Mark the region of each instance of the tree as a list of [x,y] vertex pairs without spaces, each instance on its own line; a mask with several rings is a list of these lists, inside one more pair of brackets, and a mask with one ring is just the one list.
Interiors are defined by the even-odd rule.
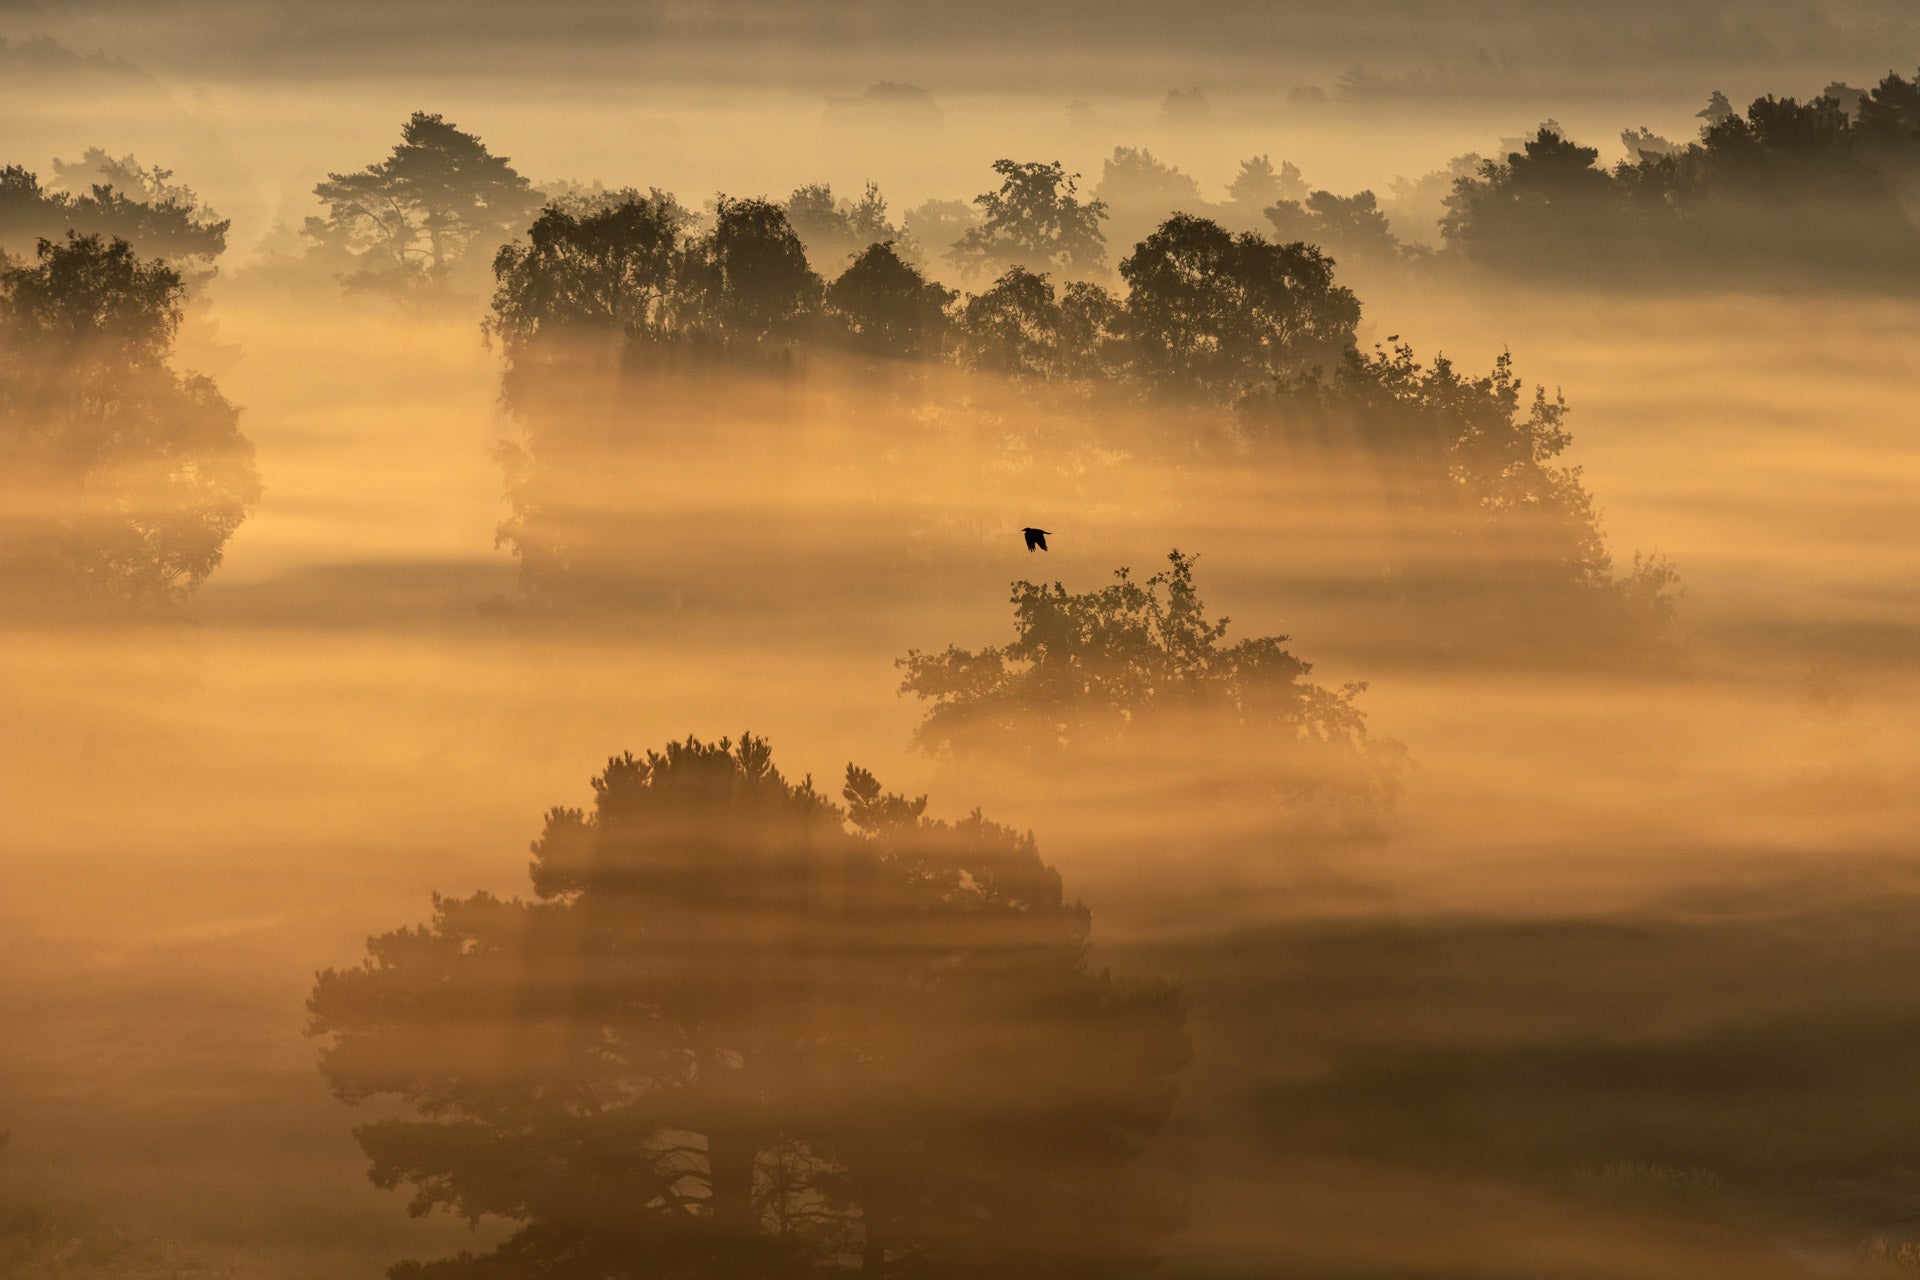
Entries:
[[501,246],[493,265],[497,283],[487,330],[502,341],[510,361],[518,359],[541,337],[611,335],[624,340],[660,335],[667,324],[675,285],[681,234],[692,216],[670,196],[655,188],[646,197],[633,190],[616,193],[593,209],[577,213],[550,206],[531,227],[525,240]]
[[1784,272],[1807,272],[1827,281],[1848,275],[1863,281],[1885,279],[1890,265],[1920,262],[1920,241],[1907,210],[1920,187],[1920,131],[1893,106],[1916,92],[1911,83],[1893,75],[1871,92],[1836,83],[1811,101],[1765,95],[1737,113],[1716,93],[1697,144],[1681,147],[1642,129],[1621,134],[1630,156],[1610,172],[1596,166],[1597,150],[1575,145],[1551,121],[1523,146],[1455,183],[1442,229],[1452,250],[1483,263],[1550,274],[1673,278],[1751,273],[1772,282]]
[[493,155],[476,135],[461,130],[438,115],[416,111],[402,128],[402,139],[387,159],[353,174],[332,173],[313,192],[328,207],[325,217],[308,217],[303,230],[320,252],[349,264],[342,281],[350,288],[397,291],[462,284],[490,262],[495,247],[520,235],[541,205],[540,196],[506,158]]
[[1076,197],[1079,174],[1067,174],[1061,162],[1043,163],[1000,159],[992,167],[1003,179],[1000,189],[975,197],[985,217],[981,225],[965,231],[948,256],[958,267],[971,273],[1001,273],[1016,265],[1039,271],[1058,271],[1077,276],[1101,275],[1105,270],[1105,237],[1099,225],[1106,215],[1105,203],[1096,199],[1083,202]]
[[[1635,554],[1631,570],[1618,574],[1579,468],[1562,461],[1571,440],[1564,397],[1525,384],[1504,352],[1486,375],[1464,374],[1443,355],[1424,365],[1406,343],[1363,356],[1357,352],[1326,374],[1281,380],[1243,398],[1237,407],[1242,429],[1255,441],[1283,439],[1300,446],[1335,440],[1343,447],[1359,445],[1396,464],[1430,509],[1448,514],[1447,532],[1461,547],[1465,564],[1484,566],[1481,580],[1464,593],[1474,611],[1510,620],[1526,611],[1563,620],[1579,642],[1636,662],[1663,643],[1673,615],[1676,573],[1664,559]],[[1502,594],[1522,607],[1493,609]]]
[[1385,215],[1379,210],[1375,194],[1367,189],[1345,198],[1324,190],[1313,192],[1303,204],[1285,200],[1264,210],[1279,243],[1306,242],[1326,247],[1336,253],[1359,258],[1392,258],[1401,249]]
[[1120,243],[1132,243],[1174,213],[1205,214],[1207,207],[1196,181],[1175,167],[1161,162],[1145,148],[1117,147],[1103,165],[1102,179],[1094,193],[1107,211],[1113,233]]
[[12,605],[39,605],[57,610],[165,612],[205,581],[260,491],[250,444],[238,429],[239,413],[206,377],[178,374],[167,364],[185,292],[178,273],[160,261],[142,261],[126,241],[71,234],[62,242],[41,241],[33,262],[0,269],[0,506],[7,514],[0,530],[0,595]]
[[1474,260],[1532,266],[1577,254],[1578,249],[1609,245],[1617,236],[1617,200],[1607,172],[1596,167],[1599,150],[1575,144],[1550,125],[1543,125],[1521,150],[1507,154],[1505,162],[1485,161],[1476,177],[1459,178],[1446,202],[1448,211],[1441,228],[1450,246]]
[[819,311],[824,285],[809,265],[806,252],[780,206],[763,199],[735,199],[722,196],[716,204],[714,228],[688,246],[683,261],[683,288],[688,310],[685,326],[726,347],[790,342]]
[[1017,377],[1049,378],[1062,373],[1058,352],[1060,313],[1055,290],[1046,276],[1014,266],[982,293],[969,297],[962,312],[963,348],[967,361],[975,367]]
[[1238,230],[1254,230],[1261,226],[1265,210],[1284,201],[1303,201],[1309,195],[1309,188],[1297,166],[1284,160],[1277,171],[1268,155],[1261,154],[1242,161],[1239,170],[1227,190],[1229,206]]
[[887,357],[936,354],[943,348],[950,325],[947,310],[956,293],[928,280],[896,253],[891,241],[872,244],[825,291],[825,301],[832,314],[839,319],[849,344],[869,354]]
[[961,312],[962,358],[971,366],[1009,376],[1056,380],[1106,375],[1116,371],[1125,309],[1105,288],[1090,282],[1074,281],[1058,292],[1047,277],[1015,266],[981,294],[970,297]]
[[200,201],[190,187],[172,182],[172,170],[142,167],[131,154],[115,160],[99,148],[90,148],[79,162],[53,161],[58,189],[43,189],[36,175],[16,165],[0,169],[0,248],[31,254],[40,239],[60,240],[68,232],[127,240],[136,253],[165,260],[191,286],[212,277],[215,260],[224,252],[230,220],[220,219]]
[[1704,121],[1703,129],[1709,128],[1719,125],[1736,114],[1725,93],[1717,89],[1710,94],[1708,103],[1695,116]]
[[902,242],[898,247],[903,257],[926,269],[933,268],[924,258],[937,250],[940,260],[949,260],[951,250],[968,231],[980,225],[980,215],[973,204],[960,200],[929,199],[907,211],[902,220]]
[[1251,383],[1339,362],[1351,346],[1361,310],[1351,291],[1334,283],[1332,260],[1308,244],[1274,244],[1253,233],[1234,235],[1210,220],[1177,214],[1139,244],[1119,269],[1129,288],[1125,322],[1135,374],[1162,386],[1191,389],[1230,399]]
[[1920,141],[1920,72],[1911,80],[1890,72],[1860,103],[1858,123],[1863,136],[1883,140],[1889,143],[1903,142],[1908,145],[1907,159],[1910,166],[1914,160],[1912,145]]
[[875,243],[903,241],[906,235],[887,218],[887,205],[876,184],[869,181],[859,201],[836,200],[829,184],[811,184],[795,190],[784,208],[789,223],[805,247],[809,258],[823,273],[836,268]]
[[1015,640],[972,652],[955,646],[933,653],[912,650],[896,664],[905,671],[900,690],[930,704],[913,744],[938,756],[961,752],[1021,760],[1129,740],[1143,744],[1170,730],[1225,723],[1259,732],[1289,803],[1373,812],[1398,795],[1401,758],[1399,746],[1369,739],[1363,712],[1354,704],[1365,683],[1330,690],[1306,680],[1313,667],[1287,650],[1285,635],[1224,642],[1229,618],[1209,619],[1193,581],[1194,557],[1172,551],[1168,569],[1136,583],[1124,567],[1106,588],[1082,593],[1025,581],[1013,583]]
[[1685,151],[1685,147],[1642,126],[1637,128],[1621,130],[1620,138],[1629,163],[1660,157],[1676,155]]
[[593,809],[551,809],[529,865],[533,900],[436,897],[430,922],[373,938],[363,964],[320,974],[308,1006],[326,1077],[343,1101],[388,1100],[399,1112],[355,1129],[378,1185],[415,1189],[409,1210],[506,1219],[519,1229],[491,1254],[395,1267],[394,1277],[573,1276],[803,1276],[834,1268],[878,1276],[1101,1275],[1146,1261],[1173,1218],[1133,1164],[1167,1114],[1188,1049],[1178,994],[1164,985],[1125,987],[1087,965],[1090,914],[1068,898],[1030,839],[974,815],[956,824],[925,817],[926,801],[885,792],[869,771],[848,765],[841,805],[775,769],[768,744],[749,735],[612,758],[594,783]]

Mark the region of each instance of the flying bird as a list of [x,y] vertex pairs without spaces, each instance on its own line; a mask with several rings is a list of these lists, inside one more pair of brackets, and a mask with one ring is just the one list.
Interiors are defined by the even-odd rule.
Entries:
[[1030,552],[1037,548],[1042,551],[1047,551],[1048,549],[1045,539],[1049,531],[1037,528],[1027,527],[1022,530],[1025,540],[1026,549]]

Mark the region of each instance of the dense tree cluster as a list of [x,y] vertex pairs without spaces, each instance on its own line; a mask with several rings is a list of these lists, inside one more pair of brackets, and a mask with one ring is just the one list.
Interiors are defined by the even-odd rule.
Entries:
[[805,247],[810,261],[825,272],[835,271],[875,243],[894,243],[905,249],[911,242],[908,236],[888,218],[886,202],[875,183],[869,182],[857,202],[835,198],[829,183],[808,184],[795,190],[783,207],[789,223]]
[[178,373],[168,363],[184,295],[180,274],[162,262],[142,260],[125,240],[70,234],[62,242],[41,241],[33,261],[0,269],[0,508],[0,597],[12,607],[45,607],[60,611],[163,611],[196,588],[219,563],[224,546],[260,493],[251,446],[239,428],[239,414],[208,378]]
[[1147,237],[1120,266],[1124,298],[1086,279],[1056,287],[1048,274],[1015,264],[966,301],[926,277],[888,240],[867,244],[829,286],[815,275],[785,209],[763,200],[720,199],[711,226],[691,235],[678,205],[657,192],[643,198],[634,192],[584,214],[551,207],[533,226],[526,241],[503,247],[494,263],[498,282],[490,328],[505,340],[510,358],[522,358],[538,334],[616,334],[637,343],[698,342],[739,351],[810,340],[842,343],[874,356],[944,356],[1002,373],[1051,379],[1128,377],[1151,389],[1187,389],[1230,401],[1249,385],[1340,361],[1352,346],[1360,303],[1333,279],[1333,261],[1309,245],[1272,243],[1252,232],[1233,234],[1207,219],[1176,215]]
[[161,259],[191,284],[211,276],[215,260],[225,251],[230,220],[217,218],[188,186],[173,181],[173,172],[161,167],[144,167],[131,155],[115,159],[99,148],[90,148],[78,162],[54,161],[55,185],[45,188],[36,174],[16,164],[0,168],[0,252],[30,256],[39,240],[59,240],[69,232],[125,240],[140,255]]
[[309,1004],[326,1075],[342,1100],[396,1103],[399,1112],[356,1129],[379,1185],[413,1187],[412,1209],[509,1220],[519,1229],[493,1252],[395,1268],[395,1277],[652,1276],[1054,1276],[1107,1274],[1147,1262],[1174,1216],[1133,1162],[1167,1115],[1189,1050],[1178,993],[1163,985],[1123,986],[1087,964],[1089,920],[1029,838],[974,815],[955,824],[925,816],[926,801],[885,792],[869,771],[849,765],[840,804],[777,771],[766,742],[749,736],[613,758],[595,782],[593,810],[554,808],[532,850],[532,900],[437,897],[431,921],[372,939],[363,965],[321,973]]
[[[1617,582],[1579,473],[1555,461],[1567,445],[1564,403],[1522,385],[1504,356],[1486,378],[1462,377],[1444,358],[1424,368],[1407,348],[1364,356],[1355,345],[1361,303],[1335,276],[1333,259],[1304,240],[1281,242],[1189,214],[1171,216],[1136,245],[1119,266],[1124,292],[1015,265],[964,299],[927,278],[888,242],[872,243],[830,284],[816,276],[780,205],[721,198],[710,226],[695,230],[678,204],[658,191],[607,199],[585,213],[550,207],[523,241],[500,251],[491,330],[502,339],[509,362],[509,400],[533,379],[549,387],[547,412],[522,416],[528,439],[507,449],[513,517],[503,534],[528,564],[558,560],[556,525],[541,548],[540,467],[568,456],[559,437],[577,434],[583,359],[616,378],[683,367],[688,354],[785,358],[797,346],[835,347],[867,360],[941,360],[1002,378],[1127,400],[1149,397],[1187,408],[1169,425],[1216,449],[1314,445],[1362,446],[1411,476],[1477,550],[1505,547],[1565,587],[1639,619],[1634,629],[1657,631],[1670,605],[1671,571],[1655,563]],[[1376,209],[1313,197],[1308,206],[1392,247]]]
[[1572,142],[1557,126],[1544,126],[1520,148],[1456,181],[1443,227],[1450,248],[1472,261],[1510,269],[1627,276],[1766,271],[1777,275],[1811,271],[1833,278],[1920,261],[1920,236],[1910,212],[1920,197],[1920,83],[1891,73],[1870,91],[1837,84],[1806,102],[1766,95],[1739,114],[1719,94],[1704,112],[1701,140],[1683,148],[1642,132],[1625,136],[1630,157],[1609,170],[1598,165],[1599,150]]

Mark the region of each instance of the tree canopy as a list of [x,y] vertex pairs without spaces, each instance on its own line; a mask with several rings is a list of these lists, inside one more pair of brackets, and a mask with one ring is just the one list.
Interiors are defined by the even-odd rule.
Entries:
[[1313,666],[1286,649],[1287,636],[1264,636],[1225,643],[1229,619],[1209,617],[1193,580],[1194,557],[1175,550],[1168,555],[1169,568],[1138,582],[1122,567],[1104,588],[1078,593],[1025,580],[1013,583],[1015,638],[1007,645],[910,652],[896,664],[905,672],[900,690],[929,704],[914,745],[935,754],[976,753],[1020,760],[1129,739],[1145,744],[1158,732],[1223,722],[1261,734],[1279,786],[1290,802],[1371,811],[1392,800],[1399,790],[1399,747],[1371,739],[1356,700],[1367,685],[1352,682],[1335,691],[1307,680]]
[[1365,259],[1391,258],[1399,252],[1399,243],[1372,190],[1363,190],[1346,198],[1325,190],[1315,190],[1302,201],[1280,200],[1263,211],[1277,239],[1283,243],[1306,242],[1342,255]]
[[309,1004],[325,1075],[343,1101],[386,1100],[398,1112],[355,1129],[379,1185],[412,1187],[411,1211],[506,1219],[518,1228],[496,1251],[394,1268],[395,1277],[808,1275],[838,1269],[893,1276],[1095,1276],[1143,1264],[1176,1219],[1134,1163],[1167,1114],[1188,1049],[1179,994],[1164,985],[1125,986],[1088,966],[1089,912],[1068,898],[1030,839],[975,815],[955,823],[926,817],[926,800],[886,792],[870,772],[849,764],[839,804],[778,772],[767,742],[749,735],[614,757],[593,783],[592,809],[551,809],[529,866],[533,898],[436,897],[430,921],[373,938],[361,965],[320,973]]
[[1171,385],[1193,387],[1230,399],[1251,382],[1335,363],[1351,348],[1361,309],[1352,292],[1334,282],[1332,260],[1306,243],[1274,244],[1253,233],[1232,234],[1215,222],[1189,215],[1175,215],[1139,244],[1119,267],[1127,286],[1126,320],[1130,357],[1138,374]]
[[632,338],[658,333],[667,325],[680,265],[682,235],[691,217],[676,201],[656,188],[645,196],[630,190],[579,212],[551,206],[531,225],[526,241],[502,245],[493,262],[497,285],[487,329],[502,340],[513,359],[543,337],[597,333]]
[[1056,271],[1075,276],[1097,276],[1105,273],[1105,236],[1100,225],[1107,211],[1103,201],[1078,199],[1078,174],[1068,174],[1060,162],[1021,162],[1001,158],[992,167],[1002,178],[1001,186],[974,199],[984,215],[981,225],[968,229],[953,246],[948,257],[965,272],[996,275],[1016,266],[1038,271]]
[[163,260],[190,285],[211,277],[215,261],[224,253],[230,220],[218,218],[187,185],[173,182],[172,170],[142,166],[131,154],[115,159],[99,148],[89,148],[78,162],[54,161],[56,187],[44,189],[37,175],[16,164],[0,168],[0,250],[31,255],[39,239],[58,241],[69,232],[125,240],[137,254]]
[[756,345],[763,342],[791,340],[817,315],[823,299],[824,284],[811,267],[804,248],[779,205],[763,199],[719,198],[712,229],[687,245],[680,284],[697,331],[722,345]]
[[895,357],[937,354],[944,347],[950,326],[947,309],[955,297],[954,292],[932,282],[899,256],[891,242],[870,244],[825,291],[825,300],[830,313],[840,322],[844,338],[858,349],[873,355]]
[[1884,274],[1887,263],[1920,263],[1920,237],[1908,210],[1920,183],[1920,87],[1892,72],[1870,91],[1837,84],[1808,101],[1765,95],[1738,112],[1717,92],[1702,116],[1700,141],[1682,148],[1648,135],[1625,134],[1629,157],[1610,170],[1598,165],[1599,151],[1570,140],[1557,126],[1543,126],[1522,147],[1456,181],[1442,228],[1450,247],[1472,261],[1503,268],[1564,275],[1646,276],[1816,272],[1827,279]]
[[399,291],[464,283],[487,266],[498,246],[522,233],[541,205],[541,196],[505,157],[494,156],[476,135],[463,131],[437,114],[414,112],[402,129],[402,139],[387,158],[354,173],[332,173],[313,192],[327,207],[326,215],[308,218],[303,229],[322,259],[337,263],[348,288]]
[[876,243],[892,243],[904,247],[911,243],[910,238],[887,217],[887,203],[875,183],[868,182],[857,202],[835,198],[829,183],[808,184],[795,190],[783,207],[789,223],[804,245],[810,260],[823,275],[842,271],[848,262]]
[[126,241],[70,233],[62,242],[41,241],[32,262],[0,268],[0,493],[4,493],[0,572],[9,605],[67,610],[164,612],[205,580],[260,491],[251,446],[239,428],[239,414],[208,378],[177,373],[168,363],[181,312],[183,286],[178,272],[158,260],[142,260]]

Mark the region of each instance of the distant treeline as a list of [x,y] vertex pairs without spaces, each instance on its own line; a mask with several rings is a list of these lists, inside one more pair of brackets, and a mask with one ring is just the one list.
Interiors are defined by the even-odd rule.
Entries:
[[[805,184],[775,203],[818,273],[831,277],[876,244],[945,283],[976,285],[1015,267],[1108,284],[1130,250],[1177,214],[1393,270],[1430,271],[1467,266],[1598,281],[1778,284],[1784,281],[1876,285],[1920,259],[1920,81],[1892,72],[1869,90],[1836,81],[1810,100],[1764,95],[1740,112],[1717,90],[1702,111],[1699,140],[1679,143],[1639,126],[1619,134],[1627,157],[1610,168],[1552,119],[1527,136],[1502,139],[1493,158],[1470,152],[1423,176],[1396,179],[1385,194],[1314,189],[1296,165],[1260,154],[1245,159],[1219,199],[1210,199],[1197,179],[1144,148],[1117,146],[1088,191],[1060,162],[998,160],[999,187],[968,200],[930,198],[896,218],[872,182],[855,201],[836,196],[828,183]],[[414,112],[388,157],[355,172],[330,174],[313,189],[324,210],[270,238],[256,270],[269,277],[332,276],[350,290],[417,296],[481,290],[496,248],[519,237],[546,210],[587,219],[621,202],[624,192],[565,180],[537,185],[474,136],[436,114]],[[125,238],[142,254],[164,257],[193,284],[225,249],[228,226],[165,170],[91,150],[78,162],[55,161],[51,187],[17,164],[0,170],[0,252],[30,255],[35,241],[72,230]],[[716,220],[725,196],[696,211],[673,206],[686,227]]]
[[1740,115],[1719,93],[1708,106],[1700,141],[1682,147],[1643,131],[1624,135],[1632,156],[1610,170],[1597,166],[1598,150],[1575,143],[1554,127],[1543,127],[1518,150],[1455,182],[1443,226],[1448,248],[1475,262],[1539,273],[1646,278],[1654,274],[1750,279],[1897,275],[1920,266],[1920,84],[1892,73],[1868,92],[1837,83],[1809,101],[1763,96]]
[[[950,283],[976,285],[1018,266],[1072,280],[1137,283],[1124,269],[1128,253],[1176,214],[1398,270],[1444,270],[1462,265],[1636,283],[1664,279],[1773,285],[1783,279],[1863,283],[1920,260],[1920,84],[1892,71],[1870,90],[1835,82],[1809,101],[1767,95],[1739,113],[1717,90],[1702,111],[1699,140],[1680,144],[1641,127],[1621,131],[1626,158],[1610,169],[1551,120],[1528,136],[1501,140],[1496,159],[1468,153],[1426,176],[1396,180],[1384,200],[1371,189],[1344,195],[1311,186],[1297,166],[1260,154],[1244,160],[1220,199],[1209,199],[1197,179],[1143,148],[1117,146],[1090,190],[1061,163],[1004,159],[993,165],[1000,185],[971,199],[929,199],[895,219],[875,184],[850,201],[823,183],[803,185],[778,204],[816,271],[831,277],[875,244],[890,244],[898,258]],[[302,260],[327,266],[354,288],[390,288],[477,280],[490,246],[512,238],[541,207],[585,218],[619,201],[621,192],[565,182],[538,189],[477,139],[434,116],[415,114],[390,158],[355,175],[335,174],[315,189],[328,211],[306,222]],[[712,222],[717,201],[686,222]]]

